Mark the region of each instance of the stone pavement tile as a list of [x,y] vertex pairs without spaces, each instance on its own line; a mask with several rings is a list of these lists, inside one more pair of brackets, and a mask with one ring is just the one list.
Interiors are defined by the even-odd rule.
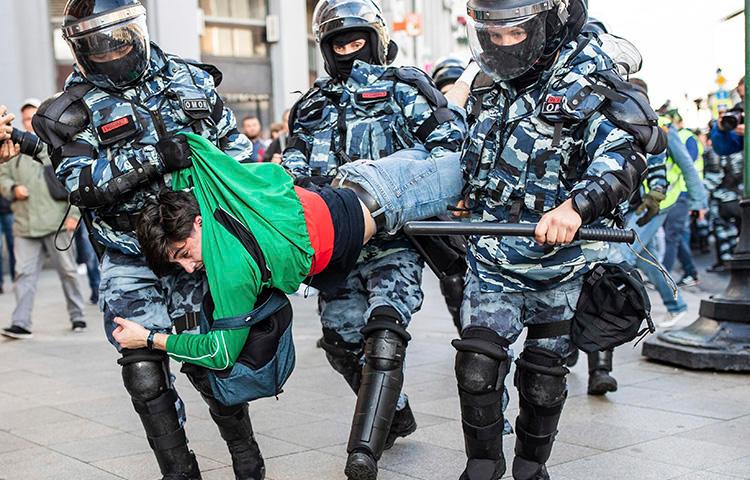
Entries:
[[566,421],[564,411],[557,438],[562,441],[572,444],[607,451],[612,450],[658,438],[661,434],[644,430],[586,420],[573,422]]
[[79,420],[79,417],[73,415],[50,407],[43,406],[16,411],[11,414],[6,414],[0,415],[0,430],[10,431],[22,428],[30,428],[38,426],[48,426],[57,423]]
[[13,429],[13,434],[30,441],[38,444],[47,446],[57,444],[90,439],[115,435],[121,432],[112,428],[84,419],[78,419],[76,420],[57,423],[50,425],[38,425],[34,427]]
[[2,469],[0,473],[5,480],[41,480],[64,479],[87,480],[112,480],[118,478],[98,468],[60,454],[43,447],[36,447],[28,449],[7,453],[0,455],[0,465]]
[[10,452],[24,449],[34,447],[35,445],[15,435],[4,432],[0,432],[0,453]]
[[130,406],[132,410],[132,404],[124,391],[119,396],[108,396],[100,398],[75,400],[74,398],[69,398],[67,402],[55,405],[57,409],[85,418],[93,418],[108,415],[119,415]]
[[[298,401],[293,404],[286,402],[283,403],[283,411],[293,411],[294,413],[308,415],[312,418],[317,417],[318,420],[323,419],[331,419],[346,423],[352,420],[356,403],[356,395],[350,390],[342,395],[337,397],[332,397],[323,401],[316,400]],[[273,412],[272,408],[263,411],[267,414]]]
[[571,462],[549,467],[550,477],[556,479],[560,476],[568,477],[578,480],[599,480],[603,479],[612,480],[667,480],[691,472],[688,468],[668,464],[664,463],[607,452],[601,454],[585,457]]
[[699,428],[677,434],[679,437],[709,442],[732,447],[739,445],[746,445],[750,444],[750,416],[738,419],[709,425]]
[[716,422],[716,420],[702,417],[654,410],[649,408],[634,407],[623,405],[611,404],[610,408],[591,417],[593,421],[643,430],[668,435],[684,432],[706,426]]
[[142,432],[143,428],[140,419],[133,409],[131,403],[127,400],[123,398],[121,409],[119,412],[90,418],[90,420],[116,429],[125,432]]
[[63,404],[67,404],[76,399],[82,402],[110,397],[114,394],[118,394],[125,389],[120,385],[117,392],[112,389],[95,388],[75,386],[70,384],[63,387],[36,392],[31,394],[27,393],[19,396],[25,399],[31,399],[42,403],[48,406],[55,406]]
[[25,370],[16,370],[0,374],[0,392],[8,393],[15,396],[31,395],[49,390],[62,390],[70,386],[64,381],[49,377]]
[[318,449],[347,442],[349,436],[350,426],[347,424],[326,420],[310,423],[267,430],[262,432],[267,436],[298,445],[310,448]]
[[[198,441],[190,440],[189,446],[195,453],[225,465],[231,465],[231,460],[226,443],[221,440],[204,440]],[[263,458],[266,459],[297,453],[308,450],[308,448],[263,435],[256,435],[256,440],[259,445]]]
[[[231,466],[204,472],[202,472],[202,480],[235,480],[235,476],[233,470]],[[267,475],[265,480],[271,480]]]
[[711,373],[706,373],[699,375],[692,374],[685,372],[681,372],[676,374],[666,376],[637,383],[636,386],[642,388],[680,394],[688,393],[692,394],[696,394],[700,392],[713,392],[738,386],[737,382]]
[[301,426],[313,423],[321,423],[321,417],[304,413],[298,413],[282,408],[265,408],[261,410],[253,410],[252,404],[256,402],[251,402],[251,406],[250,417],[255,431],[260,433],[273,432],[281,428],[286,428],[294,426]]
[[750,445],[737,445],[733,447],[706,442],[677,437],[666,437],[655,440],[630,446],[616,451],[615,453],[653,460],[665,463],[687,467],[693,470],[706,470],[712,467],[722,465],[750,454]]
[[617,351],[615,353],[613,376],[618,380],[618,384],[622,386],[639,384],[646,381],[653,380],[657,381],[660,379],[666,378],[678,372],[677,369],[657,364],[650,364],[647,362],[640,362],[621,365],[617,363]]
[[414,402],[411,406],[413,411],[432,415],[449,419],[460,420],[460,408],[458,396],[456,395],[449,397],[436,400],[428,401]]
[[[267,478],[275,480],[346,480],[344,473],[345,459],[319,451],[307,451],[286,456],[271,459],[266,462]],[[381,467],[377,480],[412,480],[412,477],[405,476]]]
[[114,458],[132,455],[150,451],[149,445],[145,439],[131,434],[121,433],[115,435],[52,445],[50,448],[67,456],[75,458],[88,463]]
[[400,444],[398,443],[380,459],[379,464],[382,468],[420,479],[429,480],[455,480],[460,476],[465,465],[465,455],[463,451],[442,448],[429,443],[414,441],[407,441]]
[[438,446],[446,449],[450,449],[464,451],[463,435],[460,421],[451,420],[440,424],[427,427],[421,427],[414,433],[407,438],[408,441],[417,441]]
[[746,479],[750,477],[750,455],[737,460],[720,465],[717,465],[711,468],[707,469],[708,471],[723,474],[730,475]]
[[43,405],[40,402],[33,400],[18,397],[11,394],[0,393],[0,428],[1,430],[3,425],[2,421],[2,417],[19,410],[26,410],[30,408],[39,407]]
[[93,462],[92,464],[101,469],[128,480],[155,480],[161,477],[158,465],[153,454],[149,451],[148,453],[124,456]]
[[703,471],[705,472],[695,472],[682,476],[675,478],[678,480],[731,480],[746,479],[749,477],[740,477],[717,473]]

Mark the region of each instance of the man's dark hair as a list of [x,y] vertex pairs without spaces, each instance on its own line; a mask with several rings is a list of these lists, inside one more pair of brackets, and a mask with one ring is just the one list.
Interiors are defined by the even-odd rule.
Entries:
[[200,215],[199,205],[192,194],[183,192],[164,191],[156,199],[148,203],[142,211],[139,218],[136,233],[143,253],[151,269],[159,276],[165,276],[174,269],[174,264],[169,260],[173,249],[171,244],[184,241],[192,234],[194,219]]

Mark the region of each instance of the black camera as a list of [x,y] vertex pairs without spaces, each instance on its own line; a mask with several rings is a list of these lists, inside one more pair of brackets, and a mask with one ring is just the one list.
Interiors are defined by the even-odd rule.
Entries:
[[11,134],[11,141],[15,144],[21,145],[20,146],[21,153],[35,158],[41,152],[44,147],[44,144],[36,135],[13,128]]
[[744,109],[740,107],[735,107],[725,113],[722,117],[719,122],[719,129],[722,131],[727,132],[735,130],[740,124],[744,124]]

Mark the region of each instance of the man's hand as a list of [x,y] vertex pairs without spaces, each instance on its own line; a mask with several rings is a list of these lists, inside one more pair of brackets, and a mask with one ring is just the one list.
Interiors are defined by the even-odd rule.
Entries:
[[28,199],[29,197],[29,193],[27,188],[23,185],[16,185],[13,191],[14,192],[15,200],[18,201],[24,201]]
[[744,137],[745,131],[745,124],[743,123],[737,126],[734,131],[737,135],[742,136]]
[[66,230],[66,231],[72,234],[76,229],[77,228],[79,223],[78,219],[76,219],[72,217],[68,217],[65,219],[64,226]]
[[10,139],[12,128],[10,125],[15,118],[15,116],[7,113],[7,107],[3,105],[0,105],[0,142]]
[[281,165],[283,161],[283,158],[281,154],[276,153],[276,154],[273,155],[271,159],[271,163],[278,164],[276,165]]
[[691,212],[691,216],[692,215],[699,221],[703,221],[706,219],[706,215],[708,211],[707,209],[701,209],[699,210],[695,210]]
[[10,139],[0,142],[0,164],[6,163],[13,158],[20,154],[20,145],[13,143]]
[[556,245],[567,244],[572,242],[582,224],[582,220],[580,216],[573,207],[573,201],[569,199],[559,206],[543,215],[538,224],[535,230],[535,239],[539,244]]
[[470,215],[470,213],[466,207],[466,201],[462,198],[457,204],[455,208],[451,213],[454,218],[468,218]]
[[636,214],[640,215],[646,212],[642,217],[638,219],[637,224],[639,226],[644,226],[660,213],[660,203],[666,198],[666,194],[660,190],[652,189],[644,195],[641,203],[636,210]]
[[151,331],[136,323],[119,317],[115,317],[114,322],[118,325],[113,332],[114,339],[119,343],[122,348],[133,349],[143,348],[147,347],[147,339]]

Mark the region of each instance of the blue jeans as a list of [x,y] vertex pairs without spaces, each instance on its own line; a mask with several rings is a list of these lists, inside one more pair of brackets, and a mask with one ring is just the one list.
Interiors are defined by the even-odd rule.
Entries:
[[[641,269],[656,288],[668,312],[677,314],[687,310],[687,306],[678,289],[676,295],[673,289],[678,287],[667,280],[662,272],[650,263],[658,263],[658,259],[651,258],[649,254],[643,251],[643,245],[648,245],[655,237],[660,228],[664,225],[670,208],[661,212],[644,226],[637,226],[638,216],[633,212],[627,216],[626,229],[635,229],[641,241],[631,246],[624,244],[611,244],[609,257],[611,262],[620,262],[624,261]],[[648,259],[648,263],[642,259],[638,255]]]
[[667,272],[671,272],[678,254],[680,246],[684,241],[685,230],[688,230],[689,222],[689,199],[686,193],[682,193],[675,204],[669,208],[665,221],[664,226],[666,242],[664,255],[662,263]]
[[[14,251],[14,240],[12,231],[13,221],[13,213],[8,213],[6,214],[0,214],[0,234],[5,237],[7,247],[9,255],[9,260],[10,276],[12,281],[15,281],[15,263],[16,261]],[[0,236],[0,286],[2,285],[3,279],[2,239]]]
[[691,234],[689,227],[684,234],[682,241],[679,246],[677,254],[677,258],[681,264],[685,275],[693,276],[697,276],[697,269],[694,263],[690,246]]
[[100,281],[100,277],[99,262],[95,252],[91,244],[85,224],[81,223],[75,234],[75,238],[77,254],[77,263],[86,265],[89,284],[93,296],[98,296]]
[[439,157],[431,156],[425,149],[411,149],[399,151],[390,156],[376,161],[362,160],[340,166],[338,178],[348,180],[358,184],[377,200],[382,208],[372,216],[385,215],[387,232],[396,232],[408,221],[424,219],[447,214],[449,205],[455,205],[460,199],[464,183],[460,165],[460,153],[447,153]]

